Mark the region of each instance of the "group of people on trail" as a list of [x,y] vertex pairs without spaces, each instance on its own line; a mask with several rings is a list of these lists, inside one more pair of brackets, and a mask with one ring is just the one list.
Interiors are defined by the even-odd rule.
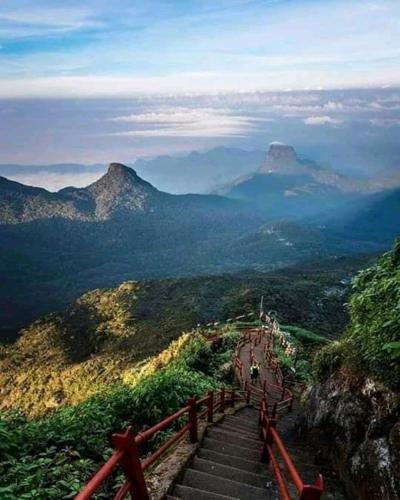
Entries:
[[260,366],[259,364],[255,359],[250,366],[250,373],[251,381],[254,385],[255,384],[259,381],[260,370]]

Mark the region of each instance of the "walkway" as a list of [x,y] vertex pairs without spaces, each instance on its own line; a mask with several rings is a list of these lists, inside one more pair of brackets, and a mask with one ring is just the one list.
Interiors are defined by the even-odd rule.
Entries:
[[[346,500],[341,483],[332,469],[328,466],[322,466],[316,464],[319,453],[319,448],[308,440],[304,430],[301,429],[303,411],[299,400],[300,396],[295,392],[293,402],[292,411],[281,415],[277,424],[277,429],[287,449],[303,479],[310,484],[313,483],[317,474],[321,472],[324,476],[325,482],[325,490],[322,498],[328,500]],[[267,345],[267,335],[261,336],[261,343],[257,345],[257,330],[254,330],[251,336],[253,344],[253,351],[255,359],[260,365],[260,389],[265,379],[268,384],[279,385],[279,383],[265,361],[264,347]],[[240,350],[240,358],[245,368],[244,376],[247,383],[251,383],[250,376],[250,358],[251,344],[247,344]],[[273,391],[269,395],[269,399],[275,401],[279,401],[280,397],[279,392]],[[290,488],[290,492],[295,499],[296,490],[294,488]],[[281,461],[282,470],[284,470],[283,465]],[[287,481],[289,485],[291,481]]]

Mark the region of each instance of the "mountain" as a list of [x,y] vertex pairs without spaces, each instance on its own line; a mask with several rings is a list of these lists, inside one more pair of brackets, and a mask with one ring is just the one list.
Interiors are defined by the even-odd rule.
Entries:
[[298,219],[335,208],[345,203],[356,195],[368,192],[369,188],[367,183],[338,173],[328,166],[322,166],[310,160],[299,158],[293,147],[273,141],[270,145],[267,155],[263,164],[256,172],[240,178],[220,189],[217,192],[231,198],[238,199],[250,202],[268,213],[270,217]]
[[223,268],[224,264],[220,259],[221,250],[239,235],[254,230],[263,220],[241,202],[211,195],[173,195],[159,191],[138,176],[134,170],[120,164],[111,164],[106,174],[97,181],[85,188],[66,188],[54,193],[0,178],[0,273],[2,277],[0,284],[0,339],[41,314],[59,309],[78,295],[91,288],[114,285],[124,280],[141,277],[197,273]]
[[178,157],[160,156],[150,160],[140,159],[135,162],[134,168],[154,185],[171,193],[206,193],[214,190],[216,186],[230,182],[242,175],[253,172],[262,164],[265,153],[261,151],[247,151],[236,148],[218,147],[206,152],[200,152],[194,151],[187,155]]
[[314,259],[384,250],[390,245],[399,215],[396,197],[387,210],[379,212],[386,219],[374,224],[378,237],[367,224],[355,223],[359,231],[354,230],[351,222],[357,214],[361,219],[368,206],[384,198],[363,197],[363,205],[356,203],[346,212],[335,211],[336,219],[275,220],[249,203],[214,195],[174,195],[160,191],[137,175],[133,169],[113,162],[105,175],[85,188],[70,187],[54,193],[0,178],[0,339],[13,339],[20,328],[40,315],[60,310],[85,291],[100,287],[109,287],[128,280],[232,272],[248,269],[267,271]]

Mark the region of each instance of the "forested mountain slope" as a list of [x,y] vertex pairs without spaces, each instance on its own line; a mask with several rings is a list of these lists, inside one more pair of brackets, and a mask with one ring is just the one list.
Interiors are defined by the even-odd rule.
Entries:
[[314,264],[273,273],[247,273],[179,279],[156,280],[144,282],[126,282],[113,289],[91,291],[79,298],[63,314],[54,314],[37,320],[24,330],[16,344],[1,349],[0,372],[2,408],[18,408],[33,414],[42,413],[61,405],[76,403],[110,383],[134,376],[144,359],[157,353],[183,332],[210,322],[257,310],[262,294],[267,307],[279,311],[279,317],[283,322],[307,327],[329,337],[337,335],[344,327],[347,318],[344,303],[347,299],[350,276],[367,260],[340,259],[325,262],[321,271]]

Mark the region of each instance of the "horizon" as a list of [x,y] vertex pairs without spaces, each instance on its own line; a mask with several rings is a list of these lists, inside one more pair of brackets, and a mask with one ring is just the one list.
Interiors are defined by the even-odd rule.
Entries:
[[188,2],[151,0],[145,4],[118,0],[111,5],[101,0],[72,1],[62,7],[49,0],[24,0],[17,2],[5,0],[0,8],[0,164],[43,165],[64,163],[105,164],[114,161],[131,164],[138,158],[188,154],[192,150],[204,151],[220,146],[257,150],[274,140],[286,142],[317,162],[330,162],[335,169],[348,174],[373,175],[382,169],[398,167],[400,152],[397,139],[400,131],[400,66],[400,4],[393,0],[366,1],[318,0],[231,0]]

